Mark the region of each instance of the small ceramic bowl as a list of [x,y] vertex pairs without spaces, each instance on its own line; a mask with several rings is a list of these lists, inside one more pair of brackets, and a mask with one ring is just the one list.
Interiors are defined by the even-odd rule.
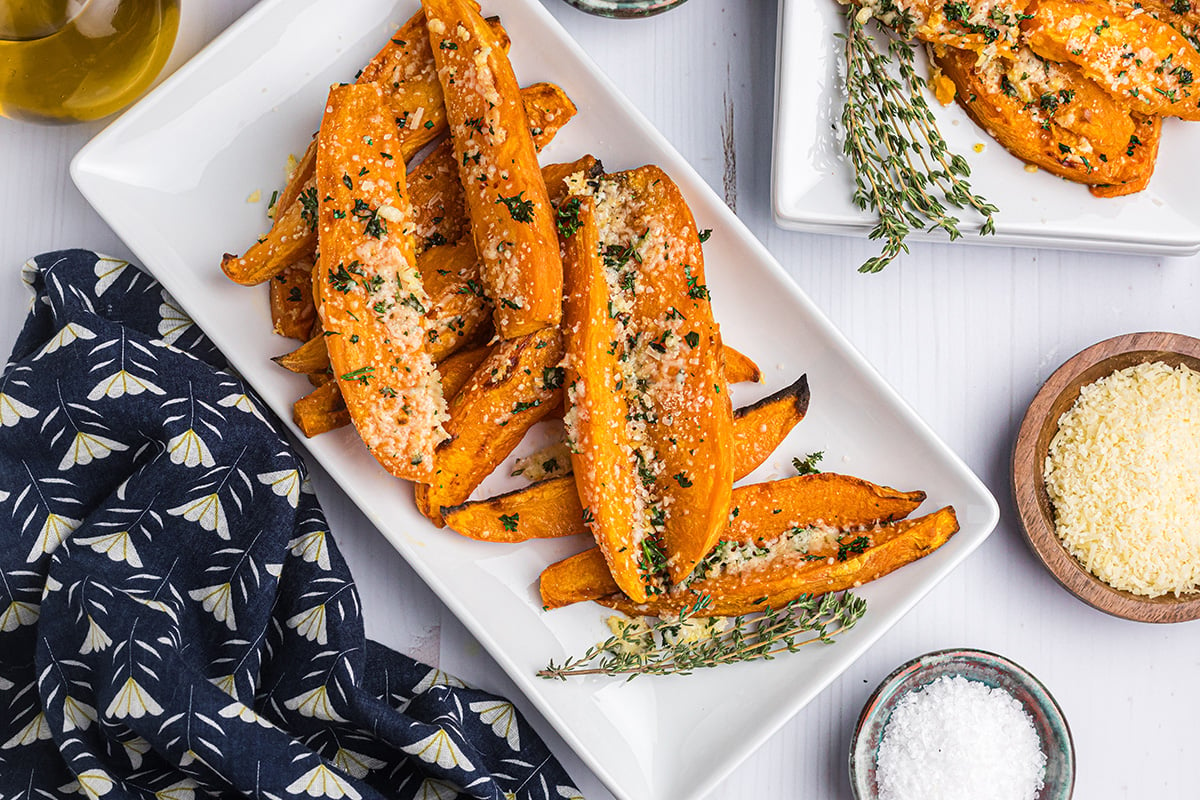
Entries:
[[680,5],[687,0],[565,0],[568,4],[588,13],[600,16],[619,18],[634,18],[652,16]]
[[979,650],[952,649],[927,653],[901,666],[884,680],[867,701],[856,726],[849,753],[849,767],[851,786],[856,800],[876,800],[878,796],[876,777],[878,753],[887,722],[900,699],[910,692],[924,687],[943,676],[958,676],[1006,691],[1025,707],[1032,720],[1047,760],[1043,787],[1036,800],[1070,800],[1074,784],[1074,750],[1070,731],[1059,707],[1045,687],[1022,667],[999,655]]
[[1014,496],[1025,538],[1037,556],[1062,586],[1085,602],[1102,611],[1122,618],[1144,622],[1167,623],[1200,618],[1200,592],[1149,598],[1113,588],[1090,573],[1065,547],[1055,532],[1053,508],[1043,478],[1045,461],[1060,418],[1074,404],[1083,387],[1118,370],[1146,362],[1162,361],[1173,368],[1183,363],[1193,370],[1200,370],[1200,340],[1175,333],[1150,332],[1128,334],[1100,342],[1084,350],[1059,367],[1037,393],[1020,426],[1012,457],[1012,481]]

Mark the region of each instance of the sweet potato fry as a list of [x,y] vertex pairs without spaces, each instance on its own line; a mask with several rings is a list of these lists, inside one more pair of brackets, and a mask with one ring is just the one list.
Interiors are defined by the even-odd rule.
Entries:
[[609,292],[603,264],[599,256],[599,236],[592,199],[583,197],[578,206],[578,227],[562,244],[566,291],[564,306],[567,398],[570,406],[566,421],[573,448],[571,458],[580,501],[587,510],[578,516],[588,525],[616,583],[629,596],[645,600],[647,593],[644,547],[654,535],[647,485],[638,478],[630,449],[639,453],[643,443],[630,437],[628,426],[631,410],[626,394],[613,389],[621,384],[621,359],[613,343],[621,337],[618,320],[609,311]]
[[274,332],[281,336],[305,341],[310,337],[316,316],[312,298],[311,262],[303,261],[295,266],[286,268],[270,282],[269,300]]
[[465,0],[423,0],[432,48],[445,95],[447,116],[476,248],[483,260],[482,282],[488,296],[493,299],[496,329],[501,339],[511,339],[560,322],[562,307],[562,270],[550,204],[541,174],[516,78],[507,57],[478,11]]
[[293,403],[293,421],[306,437],[310,438],[350,423],[350,415],[343,400],[336,381],[330,381],[317,387],[307,395]]
[[327,371],[331,365],[324,335],[319,334],[291,352],[271,359],[278,365],[292,372],[303,374],[312,374]]
[[[428,346],[435,359],[439,360],[459,348],[478,340],[483,332],[491,330],[492,304],[484,290],[481,277],[482,266],[472,239],[467,237],[451,245],[432,247],[417,256],[426,290],[432,301],[427,315],[431,322],[428,338]],[[543,175],[553,202],[565,195],[565,178],[578,172],[591,176],[599,174],[600,164],[593,156],[585,156],[575,162],[551,165],[543,169]]]
[[[441,245],[458,243],[469,228],[464,195],[455,158],[453,141],[447,139],[431,151],[409,174],[418,252]],[[576,113],[576,108],[561,88],[551,83],[537,83],[520,90],[535,148],[540,151]]]
[[[587,532],[581,518],[582,512],[574,479],[570,476],[544,479],[514,492],[504,493],[480,502],[466,503],[441,509],[447,526],[459,532],[466,530],[479,534],[471,537],[486,541],[512,543],[538,538],[554,538]],[[594,560],[608,581],[607,585],[615,585],[604,560],[599,551],[592,548],[598,557]],[[575,513],[564,513],[566,509]]]
[[762,381],[762,372],[758,365],[746,355],[725,344],[723,348],[724,360],[724,366],[726,381],[730,384],[749,382],[757,383]]
[[558,328],[544,328],[526,336],[501,342],[479,366],[449,403],[449,419],[444,426],[449,438],[435,450],[435,471],[427,486],[416,487],[417,507],[439,527],[444,525],[440,507],[461,503],[516,447],[529,429],[561,402],[563,376],[559,364],[563,357],[562,337]]
[[[918,507],[925,498],[924,492],[901,492],[852,477],[830,473],[821,473],[738,487],[733,490],[734,507],[738,510],[722,538],[723,545],[762,546],[793,529],[814,526],[843,530],[875,525],[905,517]],[[618,590],[610,575],[606,582],[597,576],[604,560],[594,547],[549,566],[542,574],[541,585],[544,605],[548,608],[588,600],[597,600]]]
[[735,480],[744,477],[763,463],[807,413],[810,397],[807,375],[803,375],[792,384],[751,405],[739,408],[734,413],[733,429],[735,469]]
[[[705,284],[701,244],[692,214],[675,183],[656,166],[646,166],[594,180],[573,182],[572,191],[593,196],[596,219],[606,221],[598,232],[607,291],[599,298],[600,308],[565,305],[568,330],[580,318],[571,309],[614,318],[614,335],[595,347],[572,352],[571,359],[585,365],[604,348],[616,352],[618,375],[614,382],[584,380],[586,394],[618,391],[626,396],[630,421],[605,433],[607,447],[633,448],[653,532],[648,545],[660,545],[661,562],[672,582],[682,579],[715,543],[726,524],[733,478],[732,410],[721,355],[722,345]],[[584,495],[589,509],[597,497]]]
[[[549,538],[587,532],[573,474],[548,479],[496,497],[441,509],[447,525],[461,535],[488,541],[521,541],[534,538]],[[790,386],[734,413],[734,480],[743,478],[759,466],[778,446],[805,415],[808,403],[807,378],[803,376]],[[509,516],[520,513],[528,522],[517,531],[507,530],[500,521],[501,515]],[[739,489],[735,488],[732,495],[736,498]]]
[[312,178],[315,171],[316,149],[316,138],[315,134],[291,173],[275,205],[276,215],[295,204],[298,200],[301,191],[312,184]]
[[314,298],[325,335],[331,366],[355,427],[371,453],[394,476],[424,482],[434,477],[434,447],[447,437],[442,425],[448,418],[437,369],[425,348],[427,296],[421,283],[408,223],[403,163],[387,156],[399,139],[392,113],[376,83],[332,87],[319,134],[316,175],[318,193],[321,263],[314,271]]
[[[396,124],[405,135],[393,139],[390,149],[382,152],[405,163],[447,128],[441,84],[437,78],[423,12],[417,12],[395,35],[364,69],[358,80],[359,84],[378,82],[394,114]],[[265,236],[240,257],[226,253],[221,266],[230,279],[245,285],[259,284],[304,257],[311,257],[315,248],[318,200],[312,174],[315,163],[315,152],[313,157],[306,151],[276,207],[275,223]],[[508,46],[507,34],[497,25],[497,47],[503,50]]]
[[860,586],[931,553],[947,541],[959,528],[953,507],[945,507],[929,515],[845,534],[825,553],[810,553],[784,550],[760,559],[753,559],[740,569],[723,571],[717,566],[712,574],[668,594],[653,597],[646,604],[637,604],[617,593],[599,599],[600,603],[630,615],[671,616],[693,606],[700,597],[708,596],[710,603],[697,613],[701,616],[733,616],[753,613],[768,607],[779,609],[803,594],[818,595]]
[[1112,185],[1145,184],[1153,171],[1158,139],[1157,132],[1138,123],[1145,118],[1089,80],[1073,65],[1043,61],[1025,47],[1018,50],[1013,61],[998,58],[979,63],[975,52],[935,46],[934,61],[956,87],[956,97],[966,113],[1014,155],[1053,174],[1079,183]]
[[1076,64],[1082,73],[1129,108],[1147,116],[1175,116],[1188,120],[1200,120],[1200,85],[1192,76],[1200,76],[1200,53],[1176,30],[1148,13],[1126,14],[1107,0],[1032,0],[1028,8],[1029,17],[1020,23],[1028,46],[1037,54],[1052,61]]
[[903,13],[915,23],[915,36],[923,41],[961,48],[978,54],[986,48],[1003,53],[1015,47],[1021,38],[1019,24],[1029,0],[969,0],[947,3],[942,0],[905,0]]

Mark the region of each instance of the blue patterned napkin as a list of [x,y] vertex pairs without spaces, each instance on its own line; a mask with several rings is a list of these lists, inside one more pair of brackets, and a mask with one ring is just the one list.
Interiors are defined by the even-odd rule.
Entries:
[[271,425],[271,418],[214,347],[157,283],[127,263],[76,250],[41,255],[26,264],[22,276],[37,296],[0,383],[0,797],[73,796],[186,800],[206,794],[293,798],[577,798],[568,776],[512,705],[365,639],[358,596],[306,477],[304,462]]

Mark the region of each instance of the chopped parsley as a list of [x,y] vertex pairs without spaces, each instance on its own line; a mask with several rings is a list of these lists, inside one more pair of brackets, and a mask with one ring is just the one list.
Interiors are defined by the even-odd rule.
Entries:
[[583,223],[579,219],[579,213],[581,205],[580,197],[571,197],[556,209],[556,227],[560,235],[566,238],[571,237]]
[[496,203],[503,204],[507,207],[511,218],[515,221],[525,223],[533,222],[534,201],[530,199],[523,199],[524,190],[516,195],[507,198],[500,196]]
[[340,379],[344,381],[356,381],[365,385],[369,384],[369,380],[373,376],[374,366],[365,366],[341,375]]
[[314,186],[300,192],[298,199],[302,206],[301,217],[308,225],[310,230],[315,230],[317,225],[318,217],[318,206],[317,191]]
[[519,518],[519,512],[510,515],[502,514],[498,517],[505,531],[514,532],[518,530]]
[[824,457],[824,451],[816,451],[807,455],[804,459],[796,458],[792,460],[793,466],[799,475],[809,475],[821,473],[817,466]]

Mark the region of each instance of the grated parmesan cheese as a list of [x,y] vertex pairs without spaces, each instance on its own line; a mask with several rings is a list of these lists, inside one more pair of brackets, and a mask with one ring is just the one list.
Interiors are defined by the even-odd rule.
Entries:
[[1046,488],[1054,507],[1056,532],[1070,552],[1093,574],[1115,588],[1150,597],[1195,591],[1200,584],[1200,374],[1183,366],[1174,369],[1158,361],[1120,370],[1085,387],[1073,407],[1062,415],[1044,467]]

